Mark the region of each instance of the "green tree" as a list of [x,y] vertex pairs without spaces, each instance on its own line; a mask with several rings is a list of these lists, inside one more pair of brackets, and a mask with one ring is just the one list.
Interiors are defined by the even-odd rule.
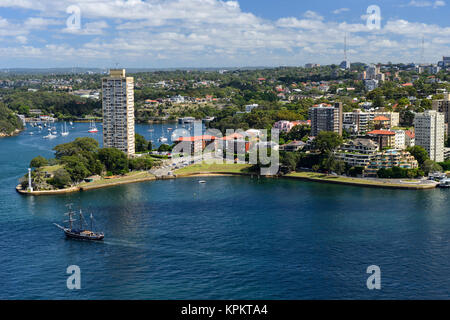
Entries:
[[433,161],[428,159],[429,160],[425,160],[421,168],[422,168],[426,175],[427,174],[431,172],[442,172],[443,169],[442,168],[440,165]]
[[171,147],[167,144],[161,144],[158,149],[159,152],[167,152],[171,150]]
[[58,145],[53,148],[55,152],[55,158],[59,159],[65,156],[71,156],[81,152],[95,152],[98,150],[99,144],[95,139],[88,137],[84,137],[78,138],[71,142]]
[[298,158],[297,154],[292,152],[286,152],[280,155],[281,160],[281,164],[288,169],[289,172],[294,171],[295,171],[297,166]]
[[61,168],[61,169],[56,170],[52,179],[48,182],[57,188],[63,188],[71,184],[72,180],[70,175],[65,169]]
[[47,159],[41,156],[36,156],[38,157],[33,158],[30,163],[30,167],[33,168],[38,168],[49,165]]
[[287,139],[290,140],[300,140],[306,136],[308,136],[309,135],[311,130],[310,126],[304,125],[296,125],[291,129],[287,135]]
[[135,133],[135,151],[138,152],[143,152],[147,150],[148,143],[147,142],[145,138],[141,135],[137,133]]
[[153,165],[153,161],[150,158],[146,157],[138,157],[140,158],[130,159],[129,162],[129,166],[130,170],[134,171],[135,170],[147,170],[151,169]]
[[320,151],[322,153],[327,153],[334,150],[343,143],[343,141],[342,137],[338,134],[334,132],[328,131],[320,131],[314,141],[314,147]]
[[75,155],[73,156],[65,156],[61,158],[61,162],[65,164],[64,167],[69,174],[73,182],[79,182],[90,175],[92,173],[88,170],[86,162],[87,161],[83,158]]
[[125,153],[115,148],[103,148],[98,151],[98,157],[101,162],[105,165],[107,171],[111,172],[113,174],[123,174],[129,171],[128,166],[128,161],[127,157]]
[[408,147],[407,150],[410,154],[411,153],[418,162],[421,169],[425,161],[429,159],[428,153],[427,152],[423,147],[419,146]]

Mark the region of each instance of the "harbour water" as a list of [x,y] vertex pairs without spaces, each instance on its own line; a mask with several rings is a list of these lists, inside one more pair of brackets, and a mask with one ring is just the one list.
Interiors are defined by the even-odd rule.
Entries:
[[[242,177],[221,177],[201,178],[207,182],[199,185],[197,178],[157,181],[126,185],[61,196],[23,197],[13,190],[19,177],[25,174],[30,160],[37,155],[52,157],[51,148],[60,143],[72,141],[76,136],[88,136],[88,124],[76,124],[69,136],[46,140],[37,134],[31,135],[26,131],[15,137],[0,139],[0,295],[0,299],[351,299],[448,299],[450,291],[450,216],[448,208],[449,190],[408,191],[367,188],[278,179],[262,179]],[[80,204],[87,213],[93,212],[100,228],[105,232],[105,241],[96,243],[69,240],[51,223],[63,221],[66,203],[73,203],[76,209]],[[70,265],[78,265],[81,270],[81,290],[68,290],[66,268]],[[381,290],[368,290],[366,268],[375,264],[381,268]],[[157,139],[168,125],[154,125],[153,139]],[[136,131],[150,138],[149,126],[138,125]],[[101,138],[101,126],[99,132],[95,137]]]

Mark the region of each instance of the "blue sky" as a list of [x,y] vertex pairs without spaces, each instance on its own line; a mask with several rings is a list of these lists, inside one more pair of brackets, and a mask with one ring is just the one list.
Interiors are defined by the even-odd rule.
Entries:
[[[340,1],[260,0],[223,1],[219,0],[57,0],[0,0],[0,68],[25,67],[110,67],[117,63],[125,67],[215,67],[301,65],[309,62],[322,64],[339,63],[343,60],[343,38],[347,34],[349,60],[370,63],[383,62],[437,62],[444,55],[450,55],[449,4],[442,0],[408,0],[386,1],[344,0]],[[379,29],[368,29],[367,24],[367,8],[371,5],[377,5],[381,12],[381,24]],[[422,36],[425,40],[424,59],[420,61]],[[70,16],[80,19],[79,26],[76,18],[66,22]]]

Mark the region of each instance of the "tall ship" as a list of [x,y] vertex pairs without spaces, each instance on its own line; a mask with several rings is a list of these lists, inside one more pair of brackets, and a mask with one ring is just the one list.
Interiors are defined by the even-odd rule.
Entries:
[[[64,215],[68,215],[68,220],[64,221],[69,223],[69,227],[65,227],[55,223],[53,224],[62,230],[63,230],[67,238],[70,238],[84,240],[89,240],[98,241],[103,240],[104,236],[103,232],[92,231],[94,230],[94,219],[92,213],[90,215],[90,229],[84,229],[88,224],[85,219],[82,213],[81,208],[77,215],[72,209],[72,203],[68,205],[68,212]],[[74,216],[78,215],[79,221],[79,225],[77,226],[74,225],[74,222],[77,221]]]

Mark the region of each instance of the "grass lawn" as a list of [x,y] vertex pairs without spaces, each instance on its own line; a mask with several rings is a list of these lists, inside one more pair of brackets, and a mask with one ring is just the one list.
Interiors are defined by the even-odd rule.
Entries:
[[[296,177],[319,181],[337,182],[357,184],[366,185],[383,186],[404,187],[415,187],[412,185],[405,182],[413,183],[414,182],[418,182],[418,180],[408,179],[400,179],[406,183],[399,183],[391,182],[383,180],[373,180],[357,178],[346,177],[342,177],[313,172],[296,172],[286,175],[289,177]],[[418,183],[414,186],[420,186]]]
[[80,187],[86,187],[102,185],[111,184],[119,182],[125,182],[143,179],[146,178],[151,178],[155,176],[151,174],[146,171],[140,171],[138,172],[131,172],[126,174],[126,175],[115,178],[110,179],[106,179],[102,178],[96,181],[90,182],[84,182],[79,184]]
[[54,173],[57,170],[63,168],[63,165],[54,165],[52,166],[44,166],[40,168],[42,171],[50,173]]
[[175,174],[186,174],[205,173],[209,172],[220,173],[247,173],[251,165],[247,164],[208,164],[204,162],[200,164],[194,164],[174,171]]

